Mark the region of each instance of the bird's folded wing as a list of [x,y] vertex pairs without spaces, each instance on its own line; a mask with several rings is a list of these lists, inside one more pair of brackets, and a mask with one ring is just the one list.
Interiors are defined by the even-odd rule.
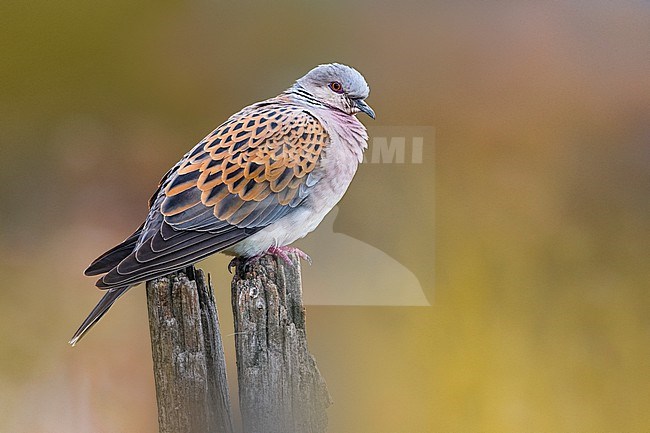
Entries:
[[137,243],[144,225],[143,223],[137,230],[121,243],[107,251],[92,262],[84,272],[85,275],[92,276],[102,274],[107,272],[114,268],[117,264],[129,255],[137,245]]
[[156,277],[191,264],[213,253],[224,250],[276,221],[297,207],[307,196],[319,179],[317,168],[324,148],[329,144],[329,137],[319,121],[299,107],[278,103],[265,103],[252,106],[233,116],[198,144],[163,180],[157,196],[152,199],[150,213],[138,246],[113,269],[97,282],[97,286],[106,289],[132,284]]

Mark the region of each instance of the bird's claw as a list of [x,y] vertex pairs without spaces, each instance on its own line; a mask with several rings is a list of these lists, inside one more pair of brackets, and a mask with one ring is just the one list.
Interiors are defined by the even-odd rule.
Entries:
[[250,257],[236,257],[231,260],[228,266],[228,269],[231,274],[233,269],[237,269],[242,265],[244,273],[247,272],[249,267],[260,259],[262,255],[258,255]]
[[235,257],[229,262],[228,266],[228,270],[231,275],[233,273],[233,269],[236,269],[239,263],[240,263],[240,259],[239,257]]
[[279,257],[283,260],[286,265],[292,265],[291,257],[290,259],[289,254],[294,253],[301,259],[307,261],[311,266],[312,262],[311,257],[301,250],[299,248],[286,246],[282,247],[277,247],[271,246],[267,251],[268,253]]

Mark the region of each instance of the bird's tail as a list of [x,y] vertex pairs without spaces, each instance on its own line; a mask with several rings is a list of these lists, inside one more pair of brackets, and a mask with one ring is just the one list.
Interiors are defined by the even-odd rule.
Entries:
[[111,289],[106,293],[77,330],[69,342],[73,346],[77,343],[94,324],[97,323],[110,308],[116,300],[128,290],[132,286],[126,286],[121,288]]

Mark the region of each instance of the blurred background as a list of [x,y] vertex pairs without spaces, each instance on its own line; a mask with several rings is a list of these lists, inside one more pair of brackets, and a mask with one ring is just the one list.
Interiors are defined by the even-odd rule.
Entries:
[[[101,295],[81,272],[92,259],[130,234],[146,214],[146,203],[161,176],[198,140],[241,107],[279,93],[316,64],[337,61],[357,67],[373,88],[368,101],[378,114],[373,126],[422,126],[435,128],[435,146],[425,146],[422,165],[363,165],[339,209],[333,229],[380,249],[415,274],[431,307],[308,306],[308,340],[335,401],[329,412],[331,432],[384,433],[474,432],[645,432],[650,424],[650,227],[650,5],[646,1],[464,2],[253,2],[65,1],[2,2],[0,14],[0,432],[155,432],[157,423],[145,297],[142,287],[130,291],[74,350],[65,343]],[[213,257],[202,263],[215,282],[231,377],[235,377],[227,258]],[[350,273],[350,281],[363,285],[366,275]],[[326,280],[304,290],[328,290]]]

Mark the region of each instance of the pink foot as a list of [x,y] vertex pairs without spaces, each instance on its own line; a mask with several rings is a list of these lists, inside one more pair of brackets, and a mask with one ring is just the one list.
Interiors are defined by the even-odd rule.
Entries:
[[[265,252],[267,253],[281,258],[286,265],[292,265],[292,262],[288,254],[294,253],[297,254],[299,258],[304,260],[311,265],[312,261],[311,257],[298,248],[286,246],[282,247],[276,247],[272,246]],[[242,265],[246,267],[258,261],[265,254],[260,254],[249,258],[241,257],[235,257],[229,262],[228,270],[231,274],[234,269]]]
[[288,266],[292,264],[289,254],[294,253],[301,259],[305,260],[307,262],[311,265],[312,261],[311,257],[298,248],[294,247],[287,246],[279,247],[271,246],[266,252],[281,258]]

